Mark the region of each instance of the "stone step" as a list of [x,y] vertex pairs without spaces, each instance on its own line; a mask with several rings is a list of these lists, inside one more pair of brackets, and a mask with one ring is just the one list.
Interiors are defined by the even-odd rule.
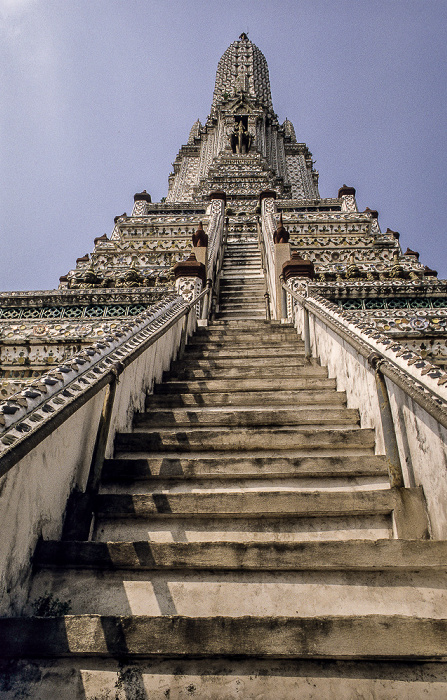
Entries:
[[214,321],[212,325],[205,329],[203,328],[196,332],[191,341],[196,337],[200,338],[205,337],[212,340],[213,336],[228,340],[239,338],[247,338],[251,337],[268,342],[272,339],[283,338],[295,339],[299,340],[296,330],[288,325],[278,325],[270,329],[268,322],[264,320],[253,321],[249,322],[234,320],[232,321]]
[[[123,494],[128,495],[141,494],[146,495],[154,491],[168,494],[175,493],[193,493],[197,495],[214,492],[243,493],[267,491],[288,491],[293,490],[301,493],[314,492],[332,492],[348,491],[346,492],[386,489],[390,488],[388,473],[384,476],[353,476],[348,472],[342,477],[332,477],[329,472],[324,477],[311,476],[306,478],[298,475],[280,476],[265,473],[261,478],[228,475],[221,479],[216,475],[212,478],[166,478],[162,477],[136,480],[127,479],[116,482],[101,483],[99,491],[102,494]],[[224,458],[228,467],[230,460]]]
[[262,279],[253,279],[245,281],[231,280],[223,278],[220,284],[220,293],[251,293],[249,292],[265,293],[265,281]]
[[295,335],[286,332],[284,333],[278,330],[274,335],[266,337],[265,341],[262,341],[262,334],[256,332],[252,334],[240,334],[236,332],[214,331],[210,331],[209,334],[203,333],[199,333],[190,340],[186,348],[186,352],[189,352],[189,348],[193,349],[198,346],[210,350],[218,349],[224,352],[231,352],[235,346],[238,351],[241,347],[250,348],[257,353],[270,354],[273,352],[280,355],[284,349],[285,354],[295,350],[302,353],[304,350],[304,342]]
[[[447,663],[411,660],[361,660],[293,659],[208,657],[204,658],[137,658],[126,660],[126,653],[115,658],[84,657],[0,661],[0,683],[10,688],[11,698],[24,697],[46,700],[63,697],[69,700],[129,699],[180,700],[190,697],[211,700],[243,700],[251,698],[285,700],[296,698],[303,700],[357,700],[365,698],[377,700],[417,700],[415,693],[428,700],[443,700],[447,695]],[[106,629],[117,619],[105,618]]]
[[311,405],[315,408],[323,406],[344,406],[346,402],[346,392],[324,391],[308,391],[302,390],[298,392],[288,391],[227,392],[223,393],[203,392],[199,395],[191,393],[149,395],[146,400],[147,409],[152,410],[162,408],[188,406],[194,407],[203,406],[220,406],[224,407],[237,406],[305,406]]
[[254,299],[247,302],[231,302],[221,301],[219,305],[219,313],[227,312],[236,313],[236,312],[240,314],[243,313],[263,311],[265,316],[265,305],[263,299]]
[[173,429],[118,433],[115,439],[115,447],[117,451],[169,451],[186,453],[191,451],[240,450],[241,452],[255,450],[292,450],[318,448],[336,450],[346,448],[365,448],[374,446],[374,429],[344,428],[320,428],[308,427],[260,428],[194,428],[187,431]]
[[290,542],[301,543],[311,541],[326,541],[358,539],[376,540],[393,537],[393,522],[391,514],[366,514],[354,515],[307,517],[288,514],[271,516],[241,515],[235,517],[208,515],[171,515],[167,514],[136,518],[126,517],[102,518],[95,523],[94,539],[100,541],[133,541],[146,539],[155,542],[187,541],[192,542]]
[[231,328],[233,326],[237,329],[243,331],[247,331],[251,329],[251,327],[259,327],[263,326],[267,328],[267,334],[271,333],[275,333],[279,329],[283,329],[295,330],[293,324],[289,322],[285,322],[274,320],[267,322],[255,322],[246,324],[244,323],[230,322],[232,323],[214,322],[211,324],[210,328],[220,329],[222,326]]
[[[278,617],[311,618],[318,612],[319,616],[404,615],[414,618],[445,619],[447,603],[447,584],[445,571],[433,569],[426,571],[370,571],[298,570],[244,569],[242,565],[236,570],[222,570],[219,563],[206,572],[206,561],[199,570],[182,566],[177,561],[177,569],[167,571],[143,568],[137,562],[151,559],[151,542],[133,542],[135,565],[128,569],[115,567],[112,560],[108,568],[87,568],[45,569],[35,574],[25,614],[33,615],[33,602],[49,593],[57,600],[70,602],[70,614],[75,615],[87,614],[110,615],[128,614],[162,616],[166,615],[239,617],[254,616],[272,620]],[[196,547],[208,548],[208,543],[194,543]],[[355,560],[355,548],[351,553]]]
[[281,457],[275,456],[262,456],[262,453],[243,457],[237,454],[224,454],[207,457],[170,457],[165,455],[157,456],[134,456],[126,458],[105,459],[102,477],[104,482],[121,481],[170,479],[231,479],[237,477],[269,480],[273,478],[320,478],[373,477],[377,478],[387,476],[388,472],[386,457],[368,454],[332,456],[315,456],[311,454]]
[[221,408],[197,408],[162,410],[158,409],[139,414],[135,414],[133,423],[136,430],[158,427],[162,428],[170,426],[183,427],[210,426],[234,426],[240,428],[244,426],[274,426],[319,424],[320,425],[354,425],[359,424],[359,415],[357,410],[338,407],[325,407],[320,409],[310,408],[309,406],[288,408],[272,407],[266,407],[249,409],[245,407],[228,410]]
[[[240,344],[237,349],[233,349],[230,344],[220,343],[211,344],[204,342],[200,344],[188,345],[185,350],[183,361],[206,359],[224,361],[236,360],[242,361]],[[264,358],[268,358],[275,359],[279,355],[283,365],[293,358],[300,358],[304,359],[304,344],[300,345],[293,343],[276,344],[272,343],[271,345],[264,345],[258,348],[251,345],[246,346],[243,353],[244,358],[250,358],[251,361]],[[317,362],[313,360],[314,365]]]
[[98,518],[140,518],[189,515],[188,516],[210,515],[214,517],[243,516],[273,516],[306,517],[368,515],[391,515],[395,509],[401,508],[401,492],[394,489],[357,491],[303,492],[296,489],[285,490],[233,491],[221,490],[200,493],[184,492],[167,493],[158,491],[147,494],[98,494],[95,508]]
[[152,616],[128,615],[109,616],[93,615],[67,615],[59,617],[0,618],[0,654],[3,659],[79,657],[92,656],[121,658],[170,657],[232,657],[286,659],[366,659],[383,661],[388,658],[396,663],[396,659],[422,659],[443,661],[447,656],[447,620],[394,615],[323,616],[301,617],[214,616],[196,617],[169,614]]
[[258,379],[249,378],[247,379],[238,379],[236,387],[234,381],[227,379],[218,379],[179,381],[175,380],[165,381],[164,383],[155,385],[154,390],[154,394],[189,393],[216,392],[222,393],[225,392],[244,392],[271,391],[284,390],[297,391],[302,389],[307,390],[317,390],[336,389],[336,383],[335,379],[324,378],[320,376],[316,377],[302,376],[299,377],[295,376],[291,378],[277,378],[263,379],[261,385]]
[[279,366],[272,361],[271,365],[267,362],[262,364],[258,367],[254,366],[245,366],[212,367],[204,368],[185,365],[183,368],[173,369],[165,373],[166,378],[182,380],[205,378],[217,381],[224,378],[237,380],[248,378],[257,378],[260,382],[264,379],[268,379],[272,377],[272,372],[279,379],[288,377],[293,378],[306,377],[310,378],[327,377],[327,368],[316,365],[309,365],[297,362],[296,365]]
[[262,264],[262,260],[260,254],[258,253],[248,251],[244,255],[237,253],[225,255],[223,262],[223,267],[227,266],[228,267],[255,267],[259,268]]
[[263,311],[265,316],[265,304],[263,303],[263,299],[253,299],[253,300],[245,302],[241,300],[241,303],[237,302],[221,301],[219,307],[220,312],[231,312],[233,313],[238,312],[238,313],[242,312]]
[[306,368],[321,367],[316,360],[312,358],[308,360],[304,357],[303,351],[290,354],[284,357],[281,353],[259,355],[250,355],[244,353],[244,357],[234,355],[229,357],[221,357],[220,353],[216,352],[214,356],[208,357],[187,355],[180,360],[174,361],[170,367],[173,372],[190,367],[194,369],[226,370],[232,368],[242,368],[247,370],[261,368],[270,368],[274,369],[284,367]]
[[248,320],[265,319],[266,315],[265,309],[258,309],[257,311],[255,310],[244,311],[240,310],[234,312],[228,311],[216,312],[215,318],[220,319],[232,319],[234,318]]
[[193,362],[175,361],[166,375],[175,378],[186,376],[199,376],[197,372],[204,372],[203,376],[219,378],[223,376],[234,377],[244,376],[249,377],[257,375],[262,376],[266,373],[273,372],[280,377],[292,374],[299,376],[327,376],[327,370],[319,365],[314,361],[307,361],[301,357],[290,357],[284,362],[274,356],[261,358],[248,358],[244,361],[239,358],[214,359],[210,358],[196,358]]
[[[203,569],[207,570],[286,571],[409,572],[439,573],[447,570],[447,542],[385,539],[376,541],[362,540],[306,542],[302,544],[270,542],[257,543],[219,542],[202,543],[198,542],[169,542],[165,543],[144,541],[134,542],[100,542],[40,541],[35,553],[33,562],[36,568],[72,568],[114,570],[168,570]],[[447,587],[445,576],[441,588]]]
[[249,307],[249,305],[256,305],[257,307],[261,306],[264,302],[264,292],[245,294],[221,294],[219,298],[219,303],[221,308],[234,305],[243,308]]

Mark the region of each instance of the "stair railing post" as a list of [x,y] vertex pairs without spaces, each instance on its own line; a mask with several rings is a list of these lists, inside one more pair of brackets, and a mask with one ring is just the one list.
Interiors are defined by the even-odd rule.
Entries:
[[265,304],[266,320],[270,322],[271,320],[270,300],[270,296],[267,290],[264,294]]
[[192,306],[189,306],[183,320],[180,343],[179,346],[178,359],[182,359],[185,349],[187,342],[188,331],[189,317]]
[[202,308],[201,319],[204,320],[208,319],[210,304],[211,293],[212,287],[212,281],[209,277],[207,280],[206,286],[208,291],[208,293],[204,298]]
[[311,354],[310,331],[309,320],[309,313],[307,309],[303,306],[303,322],[304,338],[304,342],[305,358],[310,360]]
[[280,275],[281,287],[281,319],[287,320],[287,293],[284,287],[285,282],[284,275],[282,274]]
[[385,378],[380,369],[384,359],[378,352],[372,352],[366,359],[375,372],[375,376],[379,407],[383,432],[385,451],[388,465],[391,487],[404,487],[404,482],[402,468],[394,423],[388,391],[386,384]]

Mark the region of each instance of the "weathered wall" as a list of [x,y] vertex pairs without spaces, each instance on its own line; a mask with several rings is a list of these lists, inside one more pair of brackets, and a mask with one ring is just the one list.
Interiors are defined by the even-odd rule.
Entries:
[[18,614],[26,599],[30,573],[30,560],[39,536],[49,539],[60,538],[67,498],[78,481],[84,480],[89,467],[100,413],[106,388],[83,406],[21,460],[0,480],[0,560],[1,564],[0,581],[0,615]]
[[429,513],[432,533],[434,539],[447,539],[447,430],[442,426],[410,397],[387,378],[386,380],[395,423],[397,427],[397,436],[406,485],[412,486],[423,485]]

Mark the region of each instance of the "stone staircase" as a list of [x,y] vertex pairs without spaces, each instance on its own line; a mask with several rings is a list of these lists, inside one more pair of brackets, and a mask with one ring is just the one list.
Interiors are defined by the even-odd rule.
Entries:
[[89,541],[40,542],[35,555],[35,572],[25,616],[0,622],[0,635],[8,655],[22,657],[4,662],[0,697],[77,698],[291,698],[413,698],[416,680],[421,693],[447,692],[443,663],[433,664],[447,654],[445,621],[447,543],[428,540],[428,522],[420,489],[390,489],[385,457],[375,455],[374,431],[360,428],[358,411],[346,408],[346,398],[316,359],[305,360],[303,345],[290,325],[264,322],[264,278],[257,242],[248,233],[230,238],[223,265],[218,313],[212,326],[200,329],[147,401],[147,411],[134,417],[134,431],[116,436],[115,457],[105,463]]
[[[184,353],[148,399],[146,413],[135,415],[133,432],[117,435],[115,457],[105,462],[90,541],[41,541],[35,554],[35,572],[28,605],[22,618],[0,620],[1,656],[20,656],[2,663],[0,698],[179,698],[231,699],[236,698],[445,698],[447,690],[444,658],[447,654],[446,605],[446,543],[428,540],[428,525],[420,489],[390,489],[385,458],[374,454],[374,431],[360,428],[357,410],[346,408],[346,398],[317,360],[307,361],[293,327],[256,320],[220,320],[195,334]],[[44,618],[35,614],[42,602],[53,615]]]
[[223,263],[220,280],[220,289],[219,310],[216,314],[216,318],[221,320],[242,319],[248,320],[265,318],[265,302],[264,298],[265,286],[260,253],[254,231],[250,231],[250,226],[246,224],[248,236],[231,236],[228,240]]

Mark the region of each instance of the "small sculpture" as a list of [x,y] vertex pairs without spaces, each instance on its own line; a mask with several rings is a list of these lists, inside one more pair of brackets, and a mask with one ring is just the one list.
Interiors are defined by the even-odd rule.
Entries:
[[252,142],[252,136],[244,125],[242,118],[236,123],[231,136],[231,145],[233,153],[240,154],[247,154],[251,148]]
[[194,234],[193,232],[192,239],[193,247],[208,247],[208,235],[205,233],[201,220],[197,229]]
[[276,232],[274,233],[273,240],[275,244],[284,243],[289,243],[289,233],[285,228],[283,224],[282,214],[281,212],[279,221]]

